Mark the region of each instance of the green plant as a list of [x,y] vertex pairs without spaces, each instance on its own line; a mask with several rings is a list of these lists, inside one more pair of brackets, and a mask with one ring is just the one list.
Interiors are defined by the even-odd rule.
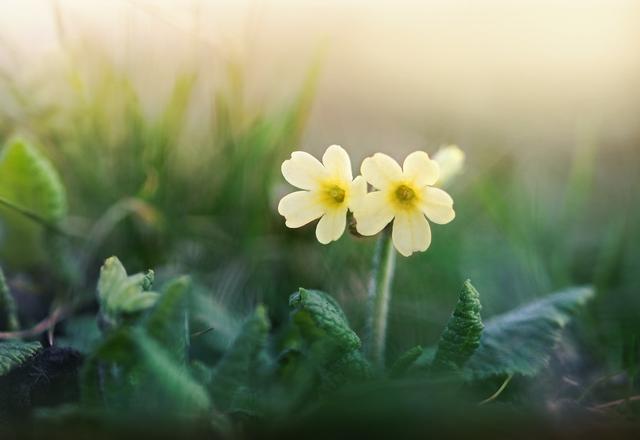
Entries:
[[[217,362],[194,356],[194,346],[207,343],[188,331],[190,319],[188,305],[194,294],[187,279],[181,278],[168,284],[149,308],[111,326],[86,353],[87,358],[81,374],[82,405],[71,412],[64,410],[66,415],[97,414],[152,416],[162,414],[178,423],[210,423],[214,432],[231,434],[239,428],[243,417],[249,417],[257,423],[287,419],[300,412],[312,411],[317,402],[329,400],[350,388],[367,384],[398,383],[408,379],[437,384],[443,378],[452,375],[456,387],[493,377],[534,375],[546,366],[553,346],[559,341],[561,330],[593,294],[590,289],[576,289],[550,295],[541,300],[493,318],[482,324],[478,293],[468,281],[463,286],[459,301],[436,347],[411,349],[389,369],[373,370],[362,351],[360,338],[351,328],[339,304],[325,292],[302,289],[290,297],[291,319],[283,328],[288,331],[270,332],[270,323],[264,308],[259,307],[247,319]],[[117,260],[109,259],[101,274],[98,290],[101,296],[114,275],[109,269]],[[123,314],[129,310],[115,305]]]
[[[234,61],[210,72],[202,67],[185,70],[171,83],[164,83],[154,112],[149,111],[129,72],[93,48],[73,49],[63,78],[45,77],[62,92],[53,103],[39,100],[37,90],[21,89],[8,77],[1,83],[20,95],[16,115],[0,110],[0,132],[9,140],[0,153],[0,410],[0,430],[30,416],[24,428],[55,432],[55,427],[96,430],[154,426],[163,435],[196,431],[204,436],[280,435],[304,427],[316,434],[355,425],[377,432],[380,425],[398,435],[417,418],[420,428],[450,424],[479,430],[554,426],[556,419],[571,427],[588,419],[602,424],[638,420],[638,281],[636,274],[638,227],[636,153],[619,156],[601,148],[593,134],[578,137],[572,157],[553,151],[525,154],[492,138],[476,138],[469,150],[474,168],[446,188],[456,202],[456,222],[437,230],[430,251],[397,261],[390,228],[384,229],[378,241],[349,236],[325,247],[312,242],[313,229],[286,230],[273,201],[280,195],[278,165],[300,141],[317,74],[316,65],[291,99],[270,107],[246,99],[246,67]],[[210,95],[201,91],[210,74],[220,78]],[[449,148],[448,158],[461,165],[461,150]],[[209,100],[211,111],[200,112],[200,100]],[[344,215],[350,230],[358,230],[351,215]],[[9,138],[16,130],[25,137]]]

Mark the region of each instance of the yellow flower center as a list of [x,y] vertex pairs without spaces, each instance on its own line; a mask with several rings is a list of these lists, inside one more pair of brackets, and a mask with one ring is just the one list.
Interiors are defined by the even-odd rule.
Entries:
[[415,191],[411,188],[403,184],[403,185],[398,186],[395,192],[395,194],[397,198],[401,203],[405,203],[409,202],[415,198]]
[[323,183],[320,188],[319,194],[321,202],[326,206],[331,207],[337,207],[342,205],[346,200],[348,196],[347,190],[344,184],[340,182],[333,181],[329,181]]
[[328,194],[330,198],[331,198],[337,203],[341,203],[344,201],[345,197],[345,190],[337,186],[333,186],[328,190]]
[[406,184],[402,183],[395,187],[390,194],[391,203],[396,206],[397,209],[410,209],[414,207],[419,198],[419,195],[415,188]]

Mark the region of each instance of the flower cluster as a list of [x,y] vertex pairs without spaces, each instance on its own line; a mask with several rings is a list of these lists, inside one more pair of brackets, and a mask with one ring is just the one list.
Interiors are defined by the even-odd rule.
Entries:
[[[465,155],[455,146],[443,148],[431,159],[426,152],[416,151],[407,156],[401,166],[389,156],[379,153],[365,159],[361,166],[361,176],[353,178],[349,155],[341,146],[333,145],[326,150],[321,162],[306,152],[293,152],[290,158],[282,163],[282,174],[291,185],[301,189],[283,197],[278,206],[279,213],[285,217],[287,227],[298,228],[320,218],[315,232],[319,243],[326,244],[340,238],[345,230],[347,213],[350,209],[355,219],[357,232],[366,236],[376,235],[393,221],[392,238],[395,247],[401,255],[408,256],[417,251],[425,251],[431,243],[431,229],[427,220],[439,224],[446,224],[454,219],[453,200],[445,191],[435,186],[444,183],[460,170]],[[369,193],[367,183],[374,189]]]

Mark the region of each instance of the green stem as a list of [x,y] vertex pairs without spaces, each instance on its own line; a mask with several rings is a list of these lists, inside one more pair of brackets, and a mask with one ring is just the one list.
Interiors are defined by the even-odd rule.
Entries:
[[376,247],[373,260],[373,269],[369,286],[369,307],[367,353],[372,362],[379,368],[384,367],[387,322],[392,283],[394,274],[396,253],[392,242],[390,229],[384,229],[381,234]]
[[0,266],[0,320],[4,321],[7,330],[11,331],[15,331],[19,330],[19,324],[16,304],[7,284],[2,268]]
[[479,401],[479,405],[484,405],[493,401],[499,397],[501,393],[505,390],[507,386],[510,382],[514,375],[513,374],[509,374],[505,380],[499,388],[493,395],[486,399],[480,402]]
[[30,220],[41,225],[46,229],[51,231],[57,234],[69,236],[71,234],[61,228],[61,227],[46,220],[37,214],[27,209],[21,207],[8,200],[3,197],[0,197],[0,206],[2,206],[18,213]]

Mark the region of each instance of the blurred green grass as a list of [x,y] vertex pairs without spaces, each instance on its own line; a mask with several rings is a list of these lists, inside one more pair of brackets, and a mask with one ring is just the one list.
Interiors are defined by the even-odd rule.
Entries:
[[[144,109],[143,100],[128,74],[100,50],[68,47],[64,76],[51,78],[58,92],[53,99],[40,99],[39,83],[25,85],[18,76],[2,74],[0,86],[12,104],[0,107],[0,139],[19,133],[35,138],[60,172],[69,193],[72,228],[89,239],[75,247],[78,260],[85,259],[89,281],[105,257],[117,254],[133,272],[155,266],[161,274],[190,273],[211,290],[213,297],[240,314],[260,301],[267,304],[276,324],[285,317],[287,296],[300,286],[323,289],[335,295],[345,307],[356,328],[363,328],[368,271],[374,241],[347,236],[327,247],[316,243],[312,227],[288,231],[275,209],[283,182],[279,165],[293,150],[304,149],[303,136],[322,63],[312,64],[291,98],[272,105],[257,105],[246,100],[246,73],[241,60],[222,61],[215,72],[197,68],[184,70],[171,84],[163,84],[163,105],[151,114]],[[390,359],[412,345],[434,343],[453,306],[463,280],[470,277],[481,293],[486,317],[567,285],[595,283],[599,296],[579,325],[576,340],[591,363],[615,372],[624,369],[623,355],[632,338],[640,334],[639,282],[635,270],[640,259],[636,244],[640,238],[637,165],[640,161],[637,145],[609,148],[594,126],[577,126],[574,144],[558,151],[526,149],[488,139],[475,139],[472,145],[461,145],[468,153],[467,173],[451,187],[458,219],[447,227],[434,226],[434,241],[428,252],[399,261],[392,300],[389,345]],[[213,91],[201,87],[203,79],[216,77]],[[200,101],[209,103],[203,116]]]

